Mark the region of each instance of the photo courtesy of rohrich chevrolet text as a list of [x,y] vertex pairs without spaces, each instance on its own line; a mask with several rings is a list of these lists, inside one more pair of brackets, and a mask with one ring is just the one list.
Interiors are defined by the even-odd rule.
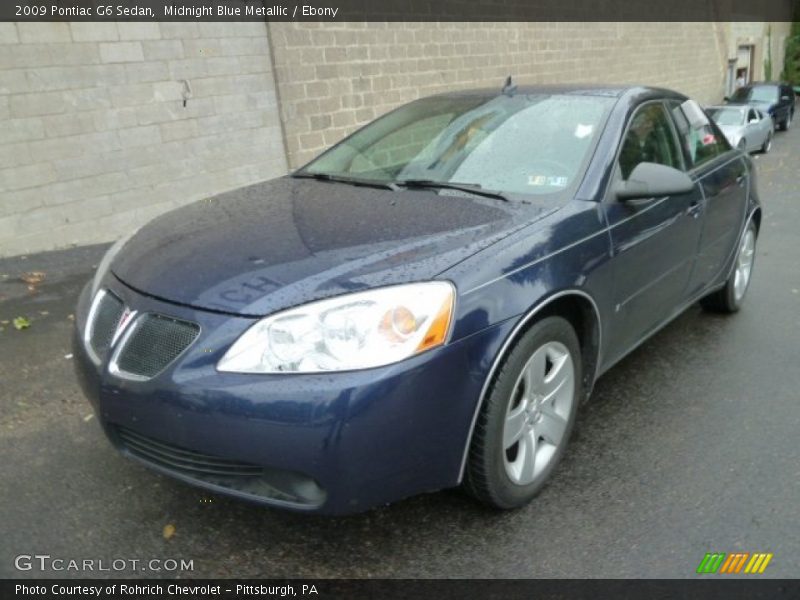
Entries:
[[800,125],[800,0],[681,0],[669,5],[617,0],[598,5],[517,0],[265,3],[259,0],[62,0],[47,2],[16,0],[0,5],[0,595],[11,598],[208,598],[605,597],[792,598],[800,589]]

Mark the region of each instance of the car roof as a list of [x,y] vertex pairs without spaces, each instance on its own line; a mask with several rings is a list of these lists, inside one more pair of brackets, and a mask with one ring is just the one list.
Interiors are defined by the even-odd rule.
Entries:
[[763,104],[761,107],[757,104],[745,102],[729,102],[731,103],[704,106],[704,109],[709,110],[709,109],[732,110],[740,110],[751,109],[761,111],[763,112]]
[[[601,84],[551,84],[517,85],[513,90],[512,94],[531,95],[539,94],[564,95],[580,95],[599,96],[619,98],[628,93],[635,93],[649,95],[682,98],[685,97],[669,89],[647,86],[608,84]],[[449,96],[453,97],[466,96],[473,96],[494,97],[503,94],[502,85],[496,87],[459,90],[441,93],[436,96]]]

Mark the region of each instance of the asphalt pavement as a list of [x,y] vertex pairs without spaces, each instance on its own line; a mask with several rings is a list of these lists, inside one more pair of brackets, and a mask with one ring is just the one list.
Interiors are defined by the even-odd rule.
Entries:
[[[111,576],[224,577],[691,577],[706,552],[770,552],[775,554],[763,577],[800,577],[800,129],[777,134],[770,154],[756,158],[765,211],[752,283],[742,312],[731,317],[708,314],[695,305],[600,379],[591,402],[582,409],[571,446],[552,482],[529,507],[501,514],[482,508],[457,490],[425,495],[353,517],[332,518],[293,514],[211,495],[154,473],[118,455],[106,441],[75,381],[69,346],[71,314],[79,290],[99,260],[105,245],[0,260],[0,577]],[[193,570],[152,572],[126,567],[119,571],[18,571],[14,565],[16,556],[38,554],[82,561],[173,559],[193,560]],[[25,316],[31,326],[17,331],[12,321]]]

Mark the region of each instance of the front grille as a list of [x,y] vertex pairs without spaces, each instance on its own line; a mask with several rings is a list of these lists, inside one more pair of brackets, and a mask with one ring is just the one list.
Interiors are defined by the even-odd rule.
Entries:
[[261,466],[202,453],[149,437],[122,426],[111,426],[112,435],[129,455],[148,465],[183,479],[217,488],[232,490],[247,496],[297,508],[312,508],[320,506],[326,498],[326,492],[312,479],[299,473]]
[[116,367],[119,372],[144,378],[151,378],[159,373],[185,350],[197,337],[200,330],[197,324],[179,320],[157,314],[148,313],[141,316],[133,326],[134,330],[125,342],[116,361]]
[[196,474],[234,476],[247,476],[258,475],[262,474],[262,468],[258,466],[216,457],[185,449],[163,442],[158,441],[123,427],[117,427],[117,431],[121,440],[132,453],[165,467],[190,474]]
[[92,321],[89,325],[90,331],[88,342],[97,358],[102,359],[108,351],[124,311],[124,303],[112,293],[105,291],[97,299]]

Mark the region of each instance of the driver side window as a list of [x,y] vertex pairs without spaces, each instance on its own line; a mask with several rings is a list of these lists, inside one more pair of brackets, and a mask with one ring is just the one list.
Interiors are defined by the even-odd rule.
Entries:
[[627,180],[634,168],[642,162],[650,162],[682,169],[680,156],[666,111],[660,103],[651,103],[639,109],[632,119],[622,144],[619,157],[619,165],[622,178]]

